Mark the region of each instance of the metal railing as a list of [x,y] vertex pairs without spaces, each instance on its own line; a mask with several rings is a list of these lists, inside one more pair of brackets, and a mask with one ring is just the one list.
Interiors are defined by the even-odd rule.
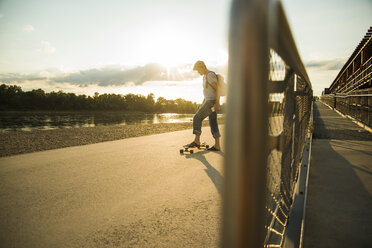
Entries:
[[372,70],[372,27],[370,27],[368,31],[349,59],[345,64],[329,88],[330,93],[321,96],[320,100],[333,108],[338,110],[344,114],[348,115],[370,127],[372,126],[372,90],[371,86]]
[[227,103],[225,173],[226,180],[223,209],[222,247],[282,247],[285,237],[289,214],[291,210],[295,185],[299,171],[299,167],[308,130],[311,111],[312,87],[299,55],[280,1],[244,0],[235,0],[232,7],[229,48],[229,73]]
[[359,90],[351,92],[348,94],[329,94],[321,96],[321,101],[329,105],[329,106],[338,110],[343,114],[348,115],[370,127],[372,127],[372,89],[365,89],[363,90]]
[[336,89],[336,92],[340,93],[344,93],[344,94],[352,91],[355,90],[371,81],[372,75],[372,57],[368,59],[368,60],[361,68],[356,71],[350,76],[345,84]]
[[342,94],[347,94],[355,90],[363,88],[371,88],[372,64],[372,27],[370,27],[366,34],[354,51],[350,57],[344,65],[335,79],[332,83],[329,89],[331,93]]

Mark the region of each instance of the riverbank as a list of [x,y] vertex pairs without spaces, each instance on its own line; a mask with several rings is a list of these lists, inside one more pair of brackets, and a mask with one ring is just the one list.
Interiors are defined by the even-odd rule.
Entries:
[[[192,122],[187,123],[170,123],[158,124],[136,125],[120,125],[100,126],[92,127],[72,128],[48,130],[35,130],[27,132],[23,131],[4,133],[0,133],[0,157],[15,155],[20,154],[61,148],[73,146],[77,146],[122,139],[142,136],[176,131],[188,129],[192,129]],[[208,121],[204,121],[202,126],[208,126]],[[193,139],[192,132],[190,132],[190,141]]]

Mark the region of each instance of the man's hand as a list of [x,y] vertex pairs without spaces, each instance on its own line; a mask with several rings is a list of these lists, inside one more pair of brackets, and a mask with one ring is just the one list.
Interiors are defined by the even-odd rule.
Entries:
[[214,105],[214,110],[215,112],[219,111],[220,107],[220,105],[217,101]]

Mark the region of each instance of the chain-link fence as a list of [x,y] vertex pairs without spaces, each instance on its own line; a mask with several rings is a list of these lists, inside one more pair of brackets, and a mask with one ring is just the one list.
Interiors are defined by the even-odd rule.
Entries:
[[268,126],[269,124],[269,153],[267,161],[267,179],[266,212],[265,225],[267,232],[265,243],[265,247],[282,247],[289,214],[293,200],[293,194],[298,176],[301,159],[309,124],[311,109],[312,93],[311,86],[292,70],[285,63],[275,51],[271,49],[270,55],[269,90],[269,110],[270,112]]

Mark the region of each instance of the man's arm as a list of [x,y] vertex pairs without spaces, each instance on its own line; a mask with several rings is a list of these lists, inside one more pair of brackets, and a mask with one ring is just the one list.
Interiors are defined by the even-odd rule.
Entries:
[[220,109],[220,87],[219,87],[217,82],[214,82],[210,85],[214,88],[216,92],[216,103],[214,105],[214,110],[217,111]]
[[[213,73],[214,74],[210,73],[212,74],[207,75],[208,79],[207,83],[211,81],[213,82],[208,84],[216,91],[216,103],[214,105],[214,110],[217,111],[220,109],[220,88],[218,84],[218,79],[217,74]],[[213,74],[214,76],[214,77],[212,76]]]

